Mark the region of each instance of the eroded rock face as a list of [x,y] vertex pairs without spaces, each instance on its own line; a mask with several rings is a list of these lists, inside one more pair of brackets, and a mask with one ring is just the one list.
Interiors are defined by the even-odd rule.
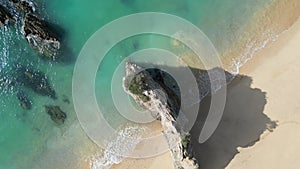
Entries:
[[20,78],[20,82],[24,84],[26,87],[30,88],[36,92],[37,93],[44,96],[48,96],[54,99],[56,99],[56,94],[54,90],[51,86],[45,74],[41,72],[37,71],[30,70],[25,68],[20,68],[19,72]]
[[67,117],[65,112],[64,112],[60,109],[61,108],[57,106],[47,105],[49,106],[45,105],[45,109],[48,115],[50,115],[51,118],[56,124],[61,125],[62,125]]
[[[151,112],[158,113],[163,128],[163,132],[166,139],[170,148],[171,153],[174,161],[174,165],[175,169],[198,169],[199,167],[197,160],[192,157],[191,147],[189,135],[190,134],[179,131],[175,125],[175,119],[176,115],[173,111],[177,109],[177,107],[173,107],[177,102],[174,94],[170,94],[171,91],[166,90],[170,90],[164,82],[163,77],[159,76],[152,77],[150,73],[144,70],[140,67],[134,64],[128,62],[126,65],[126,76],[123,80],[123,86],[125,91],[132,96],[137,103]],[[130,89],[131,83],[134,83],[134,88],[139,90],[134,90]],[[148,99],[144,101],[143,97],[147,97]],[[169,97],[165,98],[165,93]],[[133,90],[137,94],[132,93]],[[138,80],[134,79],[135,76]]]
[[11,2],[15,4],[17,8],[18,8],[26,13],[31,13],[35,12],[35,8],[32,2],[25,0],[8,0]]
[[58,36],[47,22],[39,18],[32,14],[29,13],[25,15],[25,16],[23,28],[23,33],[28,43],[42,56],[47,59],[53,60],[57,60],[58,53],[60,49],[60,43],[59,38]]
[[11,22],[15,23],[16,21],[6,8],[4,6],[0,5],[0,26],[4,26],[8,25],[9,22]]

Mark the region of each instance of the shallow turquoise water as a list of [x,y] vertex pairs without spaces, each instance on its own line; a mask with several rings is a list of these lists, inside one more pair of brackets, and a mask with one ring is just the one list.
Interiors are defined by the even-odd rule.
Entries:
[[[71,92],[72,84],[72,73],[76,58],[82,47],[88,38],[98,29],[113,20],[122,16],[138,12],[163,12],[176,15],[184,18],[190,21],[199,27],[209,37],[220,53],[224,52],[235,40],[239,33],[244,31],[245,25],[250,21],[252,16],[261,7],[270,2],[270,0],[249,0],[242,2],[238,0],[226,0],[222,1],[210,0],[167,0],[163,1],[159,0],[146,1],[128,0],[113,0],[109,1],[101,0],[53,0],[49,1],[43,0],[36,1],[38,12],[47,20],[60,26],[64,31],[65,39],[62,43],[69,48],[68,54],[74,58],[67,63],[53,63],[40,59],[34,51],[26,43],[19,30],[21,22],[14,26],[10,26],[5,28],[1,28],[0,43],[1,50],[0,53],[0,78],[3,79],[7,77],[11,78],[15,76],[14,65],[19,64],[26,65],[45,72],[56,91],[58,96],[58,100],[52,100],[49,98],[37,95],[28,89],[22,88],[33,101],[33,109],[29,111],[22,110],[15,95],[17,88],[11,88],[1,81],[1,89],[0,100],[1,104],[0,113],[0,169],[9,169],[32,168],[32,165],[37,162],[46,151],[50,151],[46,141],[52,138],[58,136],[56,130],[67,130],[76,121],[76,117],[72,104],[67,104],[61,100],[66,97],[72,102],[72,96]],[[125,40],[119,44],[109,52],[100,66],[97,76],[95,91],[100,102],[106,105],[105,109],[108,110],[105,116],[111,124],[117,128],[121,124],[126,123],[126,120],[116,113],[111,101],[110,88],[111,77],[115,69],[125,56],[133,52],[142,49],[152,47],[164,48],[176,52],[181,52],[176,50],[170,46],[170,39],[163,37],[152,35],[144,35],[135,37]],[[44,111],[43,104],[55,104],[61,106],[62,109],[68,113],[68,118],[66,124],[62,127],[56,127]]]

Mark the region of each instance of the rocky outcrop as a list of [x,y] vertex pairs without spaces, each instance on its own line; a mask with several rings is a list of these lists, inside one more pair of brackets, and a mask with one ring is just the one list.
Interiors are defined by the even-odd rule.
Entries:
[[25,0],[8,0],[11,2],[19,9],[25,12],[26,13],[33,13],[35,12],[35,8],[33,3],[29,1]]
[[[189,133],[180,133],[175,126],[175,119],[174,114],[177,114],[173,112],[174,108],[169,100],[173,100],[172,96],[168,95],[167,98],[165,95],[169,93],[164,89],[163,85],[156,82],[149,72],[145,71],[146,70],[141,71],[141,67],[127,62],[126,67],[126,76],[123,81],[123,85],[124,89],[127,93],[131,95],[138,104],[152,112],[158,113],[164,131],[163,132],[169,145],[170,150],[174,160],[175,169],[195,169],[199,168],[197,161],[191,156],[190,149],[191,145],[189,139]],[[143,99],[143,97],[147,97],[147,100]],[[131,87],[134,86],[134,88]]]
[[12,15],[10,13],[4,6],[0,5],[0,26],[4,26],[8,25],[9,22],[11,22],[15,23],[16,21]]
[[22,92],[18,92],[17,95],[17,97],[20,103],[20,106],[25,110],[30,110],[32,105],[32,102],[31,101],[26,94]]
[[60,107],[56,106],[48,105],[50,106],[45,106],[45,109],[48,115],[50,115],[51,118],[56,124],[61,125],[63,124],[67,116],[66,117],[66,113],[61,110]]
[[[16,11],[15,9],[19,9],[19,12],[22,12],[26,15],[20,15],[25,17],[24,18],[22,29],[22,33],[29,44],[42,58],[55,61],[59,59],[58,56],[61,47],[59,31],[56,30],[59,29],[55,27],[51,24],[40,18],[34,14],[33,14],[36,10],[34,5],[31,1],[27,0],[7,0],[12,3],[14,7],[12,8]],[[15,20],[11,14],[2,6],[0,4],[0,25],[7,25],[9,21],[15,22]]]
[[32,14],[29,13],[25,15],[24,24],[22,30],[25,37],[28,43],[42,56],[47,59],[53,60],[57,60],[58,53],[60,48],[60,43],[58,35],[55,32],[47,22],[39,18]]
[[44,96],[48,96],[54,99],[56,99],[56,95],[55,91],[51,86],[45,74],[41,72],[37,71],[30,70],[26,68],[19,68],[19,82],[23,83],[21,84],[23,85],[29,88],[30,88],[37,93]]

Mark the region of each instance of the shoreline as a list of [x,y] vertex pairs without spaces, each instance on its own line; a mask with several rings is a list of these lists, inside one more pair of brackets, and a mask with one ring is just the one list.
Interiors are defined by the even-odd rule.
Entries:
[[[252,89],[260,89],[264,92],[266,92],[266,101],[265,110],[263,110],[263,114],[275,121],[276,121],[278,126],[274,129],[266,130],[260,135],[258,140],[253,145],[242,148],[236,147],[238,152],[230,162],[226,168],[230,169],[245,168],[261,167],[261,165],[267,167],[271,165],[275,168],[280,168],[278,164],[275,164],[276,161],[280,161],[282,166],[292,165],[291,159],[280,160],[275,150],[274,147],[280,147],[280,141],[286,134],[291,138],[292,133],[300,131],[294,128],[300,121],[300,116],[295,113],[293,114],[289,114],[285,118],[285,114],[281,114],[275,109],[282,110],[284,109],[278,107],[278,101],[283,98],[276,97],[276,91],[281,91],[285,89],[278,89],[283,82],[278,79],[285,78],[287,82],[292,81],[296,81],[294,77],[288,76],[286,77],[284,72],[281,72],[282,70],[296,72],[299,70],[300,66],[295,66],[289,67],[296,62],[297,47],[294,46],[300,43],[300,19],[298,18],[296,22],[279,36],[274,42],[268,43],[265,47],[254,54],[254,57],[247,61],[247,63],[240,68],[240,74],[245,75],[253,79],[251,86]],[[113,166],[112,169],[125,168],[142,168],[153,169],[159,167],[163,167],[167,169],[174,169],[169,151],[168,153],[152,158],[146,159],[126,159],[119,164]],[[247,80],[242,78],[240,79],[235,79],[229,87],[228,93],[234,93],[240,90],[238,86]],[[300,145],[297,146],[296,142],[292,145],[287,145],[290,151],[295,154],[294,158],[300,155],[296,150],[292,150],[291,146],[297,147],[297,150],[300,150]],[[273,160],[271,160],[264,156],[264,149],[271,151],[275,151],[271,156]],[[296,110],[297,107],[295,102],[291,101],[293,104],[290,108]],[[284,52],[289,52],[290,57],[282,56]],[[294,99],[286,95],[286,100]],[[271,97],[269,93],[274,93],[275,98]],[[272,82],[272,87],[269,86],[269,82]],[[295,94],[296,98],[300,98],[300,96]],[[267,158],[267,161],[260,160]],[[271,145],[266,140],[270,140]],[[278,75],[274,75],[274,73],[278,73]],[[297,85],[297,83],[289,85]],[[268,103],[272,101],[276,103]]]
[[267,59],[269,59],[273,57],[275,55],[279,53],[282,49],[283,48],[287,46],[286,42],[288,42],[295,37],[292,37],[297,34],[300,30],[300,15],[299,17],[295,22],[295,23],[290,26],[292,27],[290,27],[281,34],[277,40],[269,44],[263,49],[257,52],[255,57],[254,58],[249,60],[245,65],[241,67],[240,72],[242,74],[252,74],[253,70],[255,70],[259,65],[254,65],[261,62],[267,62]]
[[239,70],[250,60],[254,57],[267,46],[271,44],[275,41],[286,31],[295,23],[300,15],[300,1],[294,0],[290,1],[286,0],[273,0],[272,2],[258,11],[254,14],[252,19],[248,24],[244,25],[245,29],[242,33],[237,35],[238,36],[234,43],[223,53],[220,53],[224,68],[228,71],[234,74],[239,74]]

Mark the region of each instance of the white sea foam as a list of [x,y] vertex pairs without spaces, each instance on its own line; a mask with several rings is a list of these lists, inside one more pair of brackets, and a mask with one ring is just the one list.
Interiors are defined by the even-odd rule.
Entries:
[[114,164],[119,164],[123,159],[127,157],[132,153],[136,146],[141,140],[141,132],[145,130],[139,126],[129,126],[131,127],[126,127],[123,129],[119,131],[117,138],[110,143],[108,145],[104,152],[103,156],[101,158],[93,160],[90,163],[90,168],[93,169],[108,169]]
[[232,63],[230,67],[230,70],[233,75],[235,75],[239,74],[239,69],[251,59],[252,59],[255,54],[266,47],[269,43],[276,41],[281,34],[285,32],[284,30],[282,33],[278,34],[275,33],[270,30],[266,30],[263,34],[262,32],[262,39],[263,39],[260,43],[253,41],[249,44],[248,44],[246,49],[245,50],[242,55],[241,55],[237,58],[232,59]]

